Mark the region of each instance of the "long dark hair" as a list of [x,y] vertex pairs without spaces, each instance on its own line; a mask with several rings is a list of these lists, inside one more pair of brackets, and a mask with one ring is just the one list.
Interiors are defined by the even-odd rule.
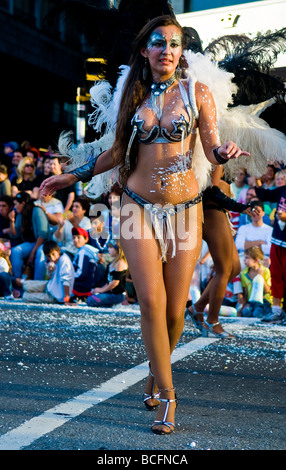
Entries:
[[22,218],[21,231],[23,240],[26,241],[33,242],[35,239],[33,228],[32,221],[33,210],[35,206],[33,200],[27,192],[23,191],[16,194],[15,200],[21,203],[25,203],[21,214]]
[[125,157],[129,140],[132,132],[131,125],[131,120],[137,107],[141,104],[152,79],[150,70],[148,65],[148,73],[145,81],[143,78],[143,70],[145,66],[145,60],[140,51],[141,49],[145,47],[152,31],[158,27],[174,25],[180,30],[183,38],[183,32],[182,28],[175,18],[167,15],[154,18],[147,23],[140,31],[135,40],[132,54],[129,62],[130,70],[123,91],[118,116],[115,141],[113,145],[113,157],[115,162],[120,168],[120,183],[124,185],[129,175],[135,167],[136,163],[137,147],[136,142],[132,147],[130,158],[131,165],[129,170],[125,168]]

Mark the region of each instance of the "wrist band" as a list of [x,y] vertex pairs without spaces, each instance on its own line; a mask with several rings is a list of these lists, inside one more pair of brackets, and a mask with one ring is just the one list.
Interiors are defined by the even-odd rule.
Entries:
[[78,178],[78,180],[83,182],[84,183],[88,182],[92,179],[93,175],[94,167],[96,162],[99,157],[103,152],[102,151],[99,155],[93,158],[86,164],[81,167],[75,169],[68,173],[72,174]]
[[225,157],[220,156],[220,154],[218,152],[218,148],[221,148],[219,147],[213,150],[213,151],[215,158],[219,164],[224,164],[228,162],[230,160],[228,159],[223,158]]
[[63,300],[65,302],[69,302],[70,298],[69,296],[65,296]]

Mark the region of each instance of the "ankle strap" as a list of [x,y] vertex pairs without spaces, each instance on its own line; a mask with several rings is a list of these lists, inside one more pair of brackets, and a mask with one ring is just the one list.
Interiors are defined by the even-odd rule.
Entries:
[[205,319],[204,323],[210,328],[214,328],[213,327],[218,325],[221,323],[219,321],[215,323],[211,324],[212,323],[208,323]]
[[177,402],[177,398],[173,399],[168,399],[159,398],[157,399],[161,402],[173,403],[171,402]]
[[175,391],[175,389],[173,385],[169,388],[163,388],[159,389],[159,392],[165,391],[166,392],[170,392]]

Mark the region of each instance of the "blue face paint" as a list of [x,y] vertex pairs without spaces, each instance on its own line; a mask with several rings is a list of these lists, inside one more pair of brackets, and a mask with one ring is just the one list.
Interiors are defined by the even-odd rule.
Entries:
[[166,40],[165,36],[162,36],[160,33],[154,32],[150,35],[150,37],[147,43],[146,47],[150,50],[155,48],[160,49],[163,51],[166,49],[168,42],[171,49],[174,49],[182,46],[182,38],[180,34],[173,34],[169,41]]

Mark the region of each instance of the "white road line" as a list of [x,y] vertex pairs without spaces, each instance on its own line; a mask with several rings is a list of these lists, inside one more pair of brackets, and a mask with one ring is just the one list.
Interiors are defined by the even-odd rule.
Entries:
[[[116,376],[105,382],[98,387],[92,389],[68,401],[46,411],[40,415],[25,422],[18,427],[0,437],[0,450],[20,450],[30,445],[36,440],[57,428],[63,425],[70,420],[81,414],[88,409],[122,392],[129,387],[147,377],[149,370],[148,362],[144,362],[133,368]],[[195,352],[204,348],[217,340],[216,338],[202,338],[200,337],[176,349],[172,355],[172,364]]]

